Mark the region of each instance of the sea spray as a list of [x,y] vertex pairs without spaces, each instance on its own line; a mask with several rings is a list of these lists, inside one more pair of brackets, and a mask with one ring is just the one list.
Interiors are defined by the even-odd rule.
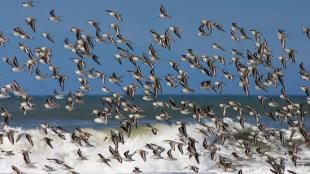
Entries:
[[[110,162],[111,168],[99,160],[98,152],[102,154],[106,157],[111,157],[107,147],[114,145],[110,140],[110,131],[112,128],[100,130],[88,128],[83,130],[92,135],[89,140],[93,147],[85,147],[72,142],[70,133],[64,133],[66,140],[62,140],[56,135],[49,131],[47,136],[53,139],[52,144],[54,148],[51,148],[41,139],[46,136],[41,130],[37,129],[24,130],[20,128],[5,128],[6,130],[10,129],[16,131],[15,136],[20,133],[27,133],[32,135],[34,146],[28,143],[26,139],[22,139],[13,146],[5,136],[4,141],[0,147],[2,151],[7,151],[14,150],[15,156],[5,156],[5,152],[0,152],[0,166],[1,172],[8,173],[12,171],[11,166],[20,166],[21,171],[29,173],[42,173],[45,164],[51,166],[58,170],[52,173],[66,173],[67,171],[62,169],[59,165],[46,160],[48,158],[56,158],[62,160],[76,171],[80,173],[102,173],[102,171],[109,173],[130,173],[135,167],[139,167],[144,173],[179,172],[192,172],[184,168],[189,165],[194,165],[199,166],[199,173],[236,173],[236,171],[230,170],[225,171],[223,168],[219,168],[218,157],[216,154],[214,161],[210,159],[210,151],[203,148],[202,142],[205,137],[209,140],[215,139],[213,135],[207,137],[196,129],[198,127],[203,128],[203,126],[196,124],[191,124],[187,126],[187,131],[189,135],[197,140],[197,150],[200,154],[200,164],[188,158],[188,154],[184,147],[184,156],[177,149],[171,153],[177,160],[170,161],[165,159],[152,159],[152,152],[145,147],[146,143],[153,143],[164,147],[165,151],[162,156],[167,159],[167,152],[170,148],[169,144],[162,142],[165,140],[174,140],[179,142],[178,137],[178,131],[179,125],[154,124],[153,126],[159,129],[158,135],[154,135],[145,126],[141,126],[137,129],[133,128],[133,131],[130,137],[125,136],[125,141],[124,145],[120,143],[119,150],[121,155],[128,150],[132,153],[136,150],[143,149],[147,151],[147,159],[145,163],[137,153],[132,158],[136,161],[129,162],[125,161],[121,164],[113,158]],[[310,168],[306,162],[310,152],[306,147],[301,146],[304,152],[300,158],[301,158],[296,169],[292,162],[287,158],[285,149],[279,149],[281,142],[276,140],[266,141],[260,138],[261,143],[265,144],[264,148],[268,148],[268,155],[281,156],[286,158],[286,168],[291,169],[299,173],[305,173],[310,172]],[[231,159],[236,169],[241,169],[246,173],[268,173],[270,168],[266,162],[264,157],[254,154],[252,158],[248,158],[243,155],[240,155],[245,160],[239,161]],[[238,136],[239,132],[234,131],[233,127],[240,127],[239,123],[233,121],[229,118],[224,118],[224,122],[228,124],[230,128],[235,140],[226,142],[224,145],[218,145],[222,156],[229,157],[233,151],[238,153],[243,154],[244,148],[239,144],[245,136]],[[22,149],[29,151],[29,158],[36,168],[30,168],[25,165],[21,153]],[[77,149],[81,150],[88,160],[78,160]],[[251,133],[258,128],[247,124],[247,131]],[[301,134],[298,133],[292,138],[297,140],[301,138]],[[211,121],[206,125],[215,126]]]

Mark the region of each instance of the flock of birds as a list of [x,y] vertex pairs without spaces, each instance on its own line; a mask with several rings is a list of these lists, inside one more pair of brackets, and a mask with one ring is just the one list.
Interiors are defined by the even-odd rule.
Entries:
[[[83,29],[76,27],[71,28],[71,32],[75,35],[76,40],[70,42],[68,38],[64,39],[64,48],[77,56],[71,59],[76,66],[75,74],[81,85],[76,92],[69,91],[67,95],[63,93],[68,76],[59,72],[61,68],[53,65],[51,48],[44,46],[33,49],[22,43],[18,43],[19,48],[28,58],[25,63],[20,63],[17,57],[2,57],[2,59],[15,74],[27,71],[31,77],[34,71],[34,80],[41,80],[54,79],[59,85],[59,89],[55,89],[52,95],[46,99],[45,108],[50,110],[59,108],[58,100],[66,100],[65,110],[73,111],[76,105],[83,103],[83,97],[94,89],[88,84],[90,80],[97,79],[102,81],[101,91],[107,96],[102,97],[103,109],[93,109],[92,114],[96,116],[94,122],[107,124],[110,119],[116,119],[120,121],[120,128],[116,130],[111,130],[109,138],[114,145],[108,147],[111,157],[106,157],[98,152],[98,158],[111,168],[110,161],[115,159],[120,163],[134,161],[133,156],[139,154],[143,160],[147,161],[149,151],[154,155],[150,158],[172,160],[177,160],[173,155],[177,145],[179,152],[195,161],[197,165],[184,166],[186,170],[191,170],[198,173],[201,154],[196,149],[197,144],[201,143],[206,151],[210,152],[210,159],[218,161],[219,167],[226,171],[231,170],[243,174],[242,167],[238,168],[230,161],[250,158],[254,155],[267,158],[266,162],[270,165],[270,171],[275,174],[296,173],[292,170],[285,170],[285,159],[272,156],[255,145],[259,139],[278,139],[287,150],[287,155],[296,167],[298,158],[299,146],[310,146],[309,134],[304,127],[305,108],[310,105],[310,88],[306,86],[299,87],[306,95],[306,103],[296,103],[286,94],[284,77],[286,68],[295,64],[296,50],[287,47],[288,37],[284,30],[278,30],[277,37],[284,54],[277,59],[275,59],[266,39],[262,38],[262,33],[254,29],[249,32],[234,22],[228,31],[219,23],[209,20],[202,20],[197,31],[197,37],[210,37],[217,32],[230,33],[230,38],[237,43],[243,41],[254,42],[255,50],[247,50],[245,54],[235,48],[231,50],[232,59],[218,55],[212,56],[195,54],[194,49],[189,49],[181,57],[182,64],[188,65],[193,69],[199,71],[210,80],[206,80],[200,83],[201,90],[209,90],[221,94],[225,85],[237,81],[247,97],[249,93],[250,81],[255,86],[255,90],[266,91],[270,88],[282,88],[280,97],[284,104],[275,99],[264,96],[258,96],[258,101],[263,105],[267,111],[265,115],[273,120],[287,122],[290,128],[291,134],[286,136],[284,132],[269,128],[260,120],[262,116],[255,109],[248,105],[243,105],[229,97],[225,97],[227,102],[219,105],[224,113],[215,113],[210,105],[204,106],[184,100],[178,104],[171,95],[168,101],[161,101],[158,96],[163,92],[162,83],[166,83],[169,88],[181,88],[182,93],[195,93],[194,88],[188,83],[189,79],[188,72],[181,68],[179,61],[169,59],[168,63],[172,68],[174,73],[166,74],[163,79],[155,72],[156,62],[162,61],[156,49],[173,49],[173,43],[182,38],[181,30],[176,26],[168,26],[162,34],[150,29],[150,34],[155,41],[148,46],[148,52],[141,55],[134,54],[134,44],[122,34],[120,26],[123,21],[123,17],[120,13],[113,10],[106,10],[107,15],[115,18],[116,22],[108,26],[115,30],[113,34],[108,33],[102,34],[101,24],[93,19],[86,22],[95,29],[94,36],[84,33]],[[169,150],[158,144],[146,144],[145,148],[133,152],[127,151],[122,154],[118,149],[120,143],[126,145],[125,135],[130,136],[132,128],[138,127],[139,120],[144,118],[147,112],[133,102],[136,92],[140,88],[143,92],[143,100],[153,103],[154,108],[161,109],[161,113],[155,116],[157,120],[171,124],[171,110],[184,115],[192,116],[203,128],[196,128],[205,136],[204,141],[199,142],[187,132],[187,123],[183,121],[176,122],[179,127],[176,140],[163,140],[171,146]],[[221,117],[225,115],[230,107],[236,112],[241,128],[235,131],[241,132],[246,129],[244,116],[249,115],[256,119],[257,132],[249,139],[243,141],[244,154],[233,153],[229,156],[222,156],[219,146],[231,140],[231,134],[228,130],[228,125],[222,121]],[[132,83],[125,85],[123,81],[124,76],[113,72],[110,76],[96,69],[92,64],[101,65],[100,57],[91,52],[96,48],[94,42],[111,44],[115,46],[117,52],[113,58],[121,65],[128,60],[133,66],[135,70],[128,70],[128,75],[135,79]],[[1,110],[1,114],[4,124],[0,133],[0,147],[6,137],[12,145],[19,141],[28,141],[35,149],[35,144],[32,140],[32,135],[11,130],[8,126],[13,116],[3,103]],[[31,98],[16,80],[0,89],[0,99],[16,96],[20,101],[20,109],[26,114],[36,107]],[[39,126],[43,133],[47,148],[53,148],[53,138],[65,139],[64,133],[69,133],[63,128],[43,123]],[[33,33],[27,33],[20,27],[13,28],[13,35],[23,40],[34,40],[33,34],[37,32],[37,19],[29,17],[24,20]],[[93,135],[78,127],[71,135],[71,142],[81,146],[92,146],[89,138]],[[53,162],[71,173],[76,173],[73,168],[66,164],[63,160],[50,157],[45,160]],[[310,81],[310,73],[301,62],[299,68],[300,78],[305,81]],[[25,150],[21,152],[25,163],[29,167],[36,167],[31,161],[31,154]],[[159,9],[159,18],[168,20],[173,16],[161,5]],[[53,22],[63,22],[61,17],[57,15],[57,11],[51,9],[49,20]],[[0,46],[4,47],[11,41],[4,33],[0,32]],[[229,52],[223,46],[217,43],[213,43],[212,48],[221,52]],[[124,93],[118,93],[106,87],[107,83],[115,84],[115,87],[122,89]],[[53,34],[45,32],[41,35],[53,44],[54,43]],[[159,130],[156,126],[148,124],[145,126],[156,136]],[[31,8],[35,6],[35,1],[22,2],[22,8]],[[78,148],[77,152],[78,160],[89,160]],[[227,82],[211,80],[218,74],[222,74]],[[294,134],[301,134],[303,138],[302,143],[293,141]],[[57,171],[55,167],[45,165],[42,170],[49,172]],[[303,28],[302,32],[310,39],[310,28]],[[235,74],[223,68],[225,66],[234,67],[237,73]],[[18,166],[12,166],[13,173],[23,173]],[[51,73],[44,73],[39,69],[43,66],[47,66]],[[207,118],[211,118],[214,127],[208,125],[203,122]],[[15,155],[15,151],[1,151],[8,156]],[[207,137],[211,134],[216,137],[214,141],[210,142]],[[143,171],[138,167],[134,167],[133,172],[138,173]],[[142,66],[150,71],[148,73],[141,70]],[[166,151],[166,158],[161,155]],[[278,60],[280,66],[275,65]],[[186,147],[186,154],[182,147]],[[125,95],[129,96],[126,100]]]

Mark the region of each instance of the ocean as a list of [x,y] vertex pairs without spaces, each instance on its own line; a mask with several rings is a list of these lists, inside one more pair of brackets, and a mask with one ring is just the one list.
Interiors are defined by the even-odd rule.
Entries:
[[[14,127],[21,127],[25,129],[33,129],[43,122],[63,127],[69,130],[74,130],[77,126],[83,128],[103,129],[109,127],[114,127],[119,126],[119,120],[110,120],[108,125],[100,124],[94,122],[95,115],[91,115],[93,109],[103,109],[102,98],[103,96],[96,95],[92,96],[87,96],[83,97],[84,103],[78,104],[80,103],[75,104],[75,109],[70,112],[64,108],[66,101],[65,99],[54,101],[62,107],[50,110],[43,107],[44,103],[48,96],[34,96],[32,101],[35,105],[35,109],[27,112],[25,116],[20,108],[19,110],[19,99],[11,97],[7,99],[0,100],[0,104],[5,104],[7,108],[11,113],[13,118],[10,121],[10,125]],[[184,100],[195,103],[201,106],[206,106],[211,105],[214,112],[220,117],[222,117],[222,110],[219,106],[220,103],[226,103],[224,96],[196,95],[164,95],[160,96],[159,100],[169,102],[169,96],[173,97],[176,103],[179,103]],[[287,124],[285,122],[273,121],[270,117],[264,116],[265,112],[276,110],[267,106],[268,98],[264,106],[260,104],[257,96],[227,96],[243,105],[248,105],[257,111],[261,115],[262,122],[269,127],[280,128],[287,128]],[[161,112],[161,108],[154,109],[152,102],[143,101],[142,96],[137,95],[133,100],[129,99],[132,103],[141,107],[145,113],[145,118],[141,120],[141,124],[145,123],[149,123],[153,124],[157,123],[161,123],[165,124],[167,122],[158,122],[154,117]],[[305,119],[305,126],[308,130],[310,127],[310,120],[308,115],[310,112],[310,108],[308,104],[306,104],[306,96],[289,96],[292,101],[298,103],[303,103],[305,106],[305,110],[307,113]],[[192,117],[192,114],[187,115],[183,115],[176,111],[168,110],[172,117],[172,122],[183,120],[194,123],[197,121]],[[227,116],[235,120],[238,114],[231,108],[227,110]],[[248,111],[244,110],[243,114],[249,123],[253,123],[255,122],[254,118],[248,115]],[[280,104],[286,104],[277,96],[266,96],[269,98],[274,98]],[[126,112],[121,112],[125,115],[126,115]]]
[[[84,104],[77,104],[74,110],[70,112],[64,109],[65,100],[54,100],[62,107],[55,110],[46,110],[43,106],[48,96],[33,96],[34,110],[28,111],[26,116],[19,108],[19,100],[12,97],[1,101],[12,115],[10,126],[3,129],[15,132],[15,141],[19,134],[26,133],[32,135],[33,146],[23,137],[13,145],[4,135],[3,142],[0,146],[0,173],[12,173],[12,166],[17,166],[20,171],[27,173],[68,173],[72,172],[85,173],[132,173],[135,166],[145,173],[189,173],[193,172],[187,167],[192,165],[199,167],[199,173],[211,174],[236,173],[241,169],[245,173],[257,174],[270,173],[270,166],[266,161],[268,156],[285,159],[285,170],[291,170],[301,174],[310,173],[310,151],[307,145],[302,144],[302,136],[298,131],[292,138],[293,142],[297,143],[299,152],[296,167],[287,154],[287,148],[283,147],[281,141],[277,138],[265,139],[255,124],[255,120],[245,109],[243,113],[246,123],[243,131],[237,119],[237,113],[231,109],[228,109],[226,117],[221,116],[222,111],[218,104],[227,102],[223,96],[191,95],[172,95],[176,103],[186,100],[196,103],[202,106],[212,105],[213,111],[228,125],[227,129],[232,138],[224,144],[218,143],[215,147],[221,150],[211,160],[211,151],[204,148],[202,142],[206,139],[209,145],[216,140],[221,132],[205,135],[198,131],[197,128],[206,128],[193,119],[192,114],[183,115],[176,111],[168,110],[172,117],[171,124],[164,121],[157,121],[154,116],[162,111],[159,107],[154,109],[151,102],[144,101],[141,96],[137,96],[131,101],[144,109],[145,117],[139,121],[138,129],[133,126],[130,137],[124,134],[124,144],[119,142],[118,149],[121,155],[129,150],[129,154],[135,153],[132,161],[123,160],[121,164],[110,155],[109,146],[114,147],[111,137],[111,130],[117,133],[120,120],[110,119],[107,125],[94,122],[95,115],[91,115],[92,109],[102,109],[102,96],[84,96]],[[261,105],[256,96],[245,97],[241,96],[228,96],[243,105],[249,105],[261,115],[261,122],[267,126],[268,130],[277,135],[282,130],[287,140],[290,136],[290,131],[286,122],[274,121],[265,115],[266,111],[274,111],[271,107]],[[167,140],[172,140],[181,143],[179,139],[179,126],[176,121],[184,121],[188,123],[187,128],[188,135],[197,141],[196,146],[199,155],[199,165],[193,158],[189,159],[185,144],[182,153],[176,148],[170,152],[176,160],[168,159],[167,152],[171,148]],[[80,145],[72,142],[72,132],[78,127],[90,134],[89,145]],[[65,129],[63,139],[59,138],[56,134],[49,130],[47,136],[37,127],[42,123],[47,123],[54,126],[59,126]],[[310,126],[309,114],[310,110],[309,105],[306,105],[306,98],[301,96],[290,96],[292,102],[305,103],[305,128],[309,130]],[[226,169],[219,165],[219,157],[231,158],[233,151],[240,155],[240,160],[229,159],[234,167]],[[250,140],[254,133],[258,132],[258,143],[252,144],[250,157],[245,155],[245,149],[242,145],[244,140]],[[146,144],[153,144],[161,145],[165,150],[162,154],[163,159],[156,159],[151,150],[146,148]],[[31,164],[25,164],[22,154],[23,151],[28,151]],[[159,130],[156,136],[145,126],[146,122]],[[142,149],[147,150],[146,161],[143,161],[137,151]],[[47,159],[53,158],[62,160],[70,169]],[[99,153],[110,159],[109,166],[102,162],[99,157]],[[211,127],[216,127],[210,118],[203,119],[203,123]],[[81,161],[77,153],[78,148],[87,159]],[[267,153],[263,155],[254,152],[259,147]],[[43,139],[47,137],[51,138],[51,148]],[[273,98],[281,104],[284,104],[277,96],[267,96]],[[168,96],[160,96],[160,100],[168,102]],[[46,166],[52,167],[56,171],[48,171]],[[8,155],[7,151],[12,151],[15,155]]]

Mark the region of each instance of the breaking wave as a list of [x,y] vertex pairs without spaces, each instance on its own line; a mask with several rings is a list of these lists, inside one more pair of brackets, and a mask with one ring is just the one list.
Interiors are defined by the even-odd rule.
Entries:
[[[241,145],[243,139],[247,139],[253,132],[257,130],[257,127],[246,124],[246,128],[242,133],[235,130],[240,129],[240,125],[225,117],[224,121],[228,124],[233,137],[222,145],[218,143],[219,152],[215,156],[214,160],[211,160],[210,151],[205,149],[202,145],[204,138],[207,138],[209,144],[215,139],[215,135],[204,135],[195,128],[203,128],[203,126],[198,124],[192,124],[187,126],[187,134],[198,141],[196,145],[197,150],[200,154],[200,161],[198,165],[194,158],[189,158],[185,145],[184,148],[184,154],[180,153],[177,148],[171,154],[178,160],[167,160],[167,152],[170,148],[169,144],[162,141],[169,140],[181,141],[178,139],[179,125],[171,125],[157,124],[152,125],[160,130],[156,136],[145,127],[141,126],[137,129],[133,128],[130,138],[125,135],[125,144],[119,144],[119,151],[121,155],[128,149],[131,153],[139,149],[143,149],[147,151],[146,161],[143,160],[138,153],[133,156],[133,161],[124,161],[121,163],[114,159],[110,160],[110,167],[99,160],[98,152],[107,158],[111,157],[109,150],[109,146],[114,146],[110,139],[110,129],[99,130],[91,129],[82,129],[91,134],[89,141],[92,146],[81,146],[72,142],[70,133],[64,133],[66,140],[60,139],[57,135],[50,131],[45,135],[40,129],[36,129],[24,130],[20,128],[4,128],[16,131],[14,137],[16,141],[17,134],[24,133],[32,134],[33,146],[28,142],[26,138],[21,138],[13,146],[3,132],[3,142],[0,146],[1,151],[0,156],[0,172],[7,173],[12,172],[12,166],[18,167],[22,172],[31,173],[44,173],[44,166],[47,165],[57,170],[51,173],[65,173],[69,172],[56,163],[47,160],[47,158],[56,158],[61,160],[73,168],[72,170],[79,173],[131,173],[135,167],[139,167],[144,173],[189,173],[193,171],[184,167],[191,165],[199,167],[199,173],[206,173],[210,174],[223,173],[237,173],[239,169],[243,169],[243,173],[252,174],[270,173],[270,166],[266,161],[266,156],[282,157],[285,159],[286,170],[292,170],[298,173],[310,173],[310,152],[306,146],[301,144],[300,148],[304,152],[300,153],[296,168],[287,154],[287,150],[283,148],[281,142],[275,139],[266,140],[262,138],[258,139],[261,148],[266,151],[267,156],[258,155],[253,148],[253,154],[251,158],[244,156],[245,149]],[[153,143],[164,147],[165,151],[162,155],[165,159],[155,159],[151,150],[145,147],[146,143]],[[230,158],[234,169],[225,169],[220,167],[218,157],[219,155]],[[33,166],[31,167],[25,164],[22,153],[23,149],[29,151],[29,157]],[[49,147],[43,139],[47,136],[52,139],[53,149]],[[79,160],[77,153],[79,148],[88,160]],[[242,158],[242,160],[236,160],[231,157],[232,152],[237,152]],[[303,138],[297,131],[292,140],[298,141]],[[12,151],[16,155],[7,156],[6,151]],[[287,138],[290,134],[288,130],[283,130]],[[208,123],[209,126],[214,126],[214,123]]]

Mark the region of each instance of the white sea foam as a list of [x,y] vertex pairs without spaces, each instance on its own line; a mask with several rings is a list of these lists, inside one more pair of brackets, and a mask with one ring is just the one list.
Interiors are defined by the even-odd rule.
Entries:
[[[200,160],[200,164],[197,164],[193,157],[190,160],[185,147],[183,156],[177,149],[171,153],[177,160],[173,161],[169,161],[165,159],[156,159],[152,158],[152,152],[145,147],[146,143],[153,143],[164,146],[166,149],[162,156],[167,157],[166,151],[170,149],[170,145],[162,141],[168,139],[177,141],[177,136],[179,125],[168,126],[166,125],[153,125],[160,130],[157,135],[154,135],[144,127],[134,131],[129,138],[125,137],[125,144],[119,144],[119,151],[122,155],[127,149],[131,153],[139,149],[144,149],[148,151],[146,163],[142,160],[138,153],[132,158],[136,161],[129,162],[125,161],[121,164],[116,160],[112,159],[110,162],[111,168],[104,163],[99,161],[98,153],[102,154],[106,157],[110,157],[110,153],[108,150],[109,145],[113,146],[109,139],[104,141],[105,137],[110,137],[108,129],[103,131],[90,129],[83,129],[92,134],[89,140],[95,147],[83,147],[71,142],[70,133],[65,133],[66,140],[61,139],[49,132],[48,137],[53,138],[52,144],[54,148],[52,149],[41,139],[45,136],[39,129],[25,130],[20,128],[14,129],[20,133],[25,132],[31,134],[33,139],[34,144],[33,148],[24,137],[13,146],[5,136],[4,141],[0,146],[1,150],[14,150],[15,156],[7,156],[2,152],[0,156],[0,173],[8,173],[12,172],[11,165],[17,166],[22,171],[28,173],[44,173],[43,169],[46,164],[58,170],[51,173],[65,173],[69,171],[63,169],[57,164],[46,160],[49,158],[56,158],[64,161],[65,163],[74,168],[73,170],[80,173],[131,173],[135,167],[139,167],[144,173],[163,173],[167,172],[190,173],[190,169],[183,169],[189,165],[194,165],[199,167],[199,173],[217,174],[218,173],[237,173],[237,170],[234,171],[230,170],[225,171],[223,168],[219,168],[218,158],[218,154],[231,158],[231,153],[235,151],[241,156],[244,156],[244,149],[236,142],[228,142],[223,145],[219,145],[221,151],[216,155],[215,160],[210,160],[210,152],[205,150],[202,146],[202,142],[205,135],[198,132],[195,128],[202,126],[197,124],[187,126],[187,131],[189,135],[199,141],[197,145],[197,151],[201,153]],[[273,147],[267,153],[273,156],[280,156],[286,158],[286,170],[290,169],[299,173],[310,173],[310,167],[305,164],[310,162],[310,151],[301,145],[303,152],[299,153],[300,158],[296,168],[288,157],[278,140],[265,141],[265,143]],[[245,174],[255,174],[270,173],[270,165],[265,162],[265,158],[254,153],[253,158],[240,161],[232,161],[236,169],[242,169]],[[29,157],[35,168],[29,168],[24,162],[21,150],[26,150],[30,152]],[[88,160],[78,160],[77,149],[80,148],[83,154],[88,157]],[[239,128],[239,124],[234,123],[228,118],[223,120],[231,126]],[[301,138],[297,132],[294,138]],[[249,130],[256,128],[248,125]],[[212,140],[212,136],[206,138]]]

